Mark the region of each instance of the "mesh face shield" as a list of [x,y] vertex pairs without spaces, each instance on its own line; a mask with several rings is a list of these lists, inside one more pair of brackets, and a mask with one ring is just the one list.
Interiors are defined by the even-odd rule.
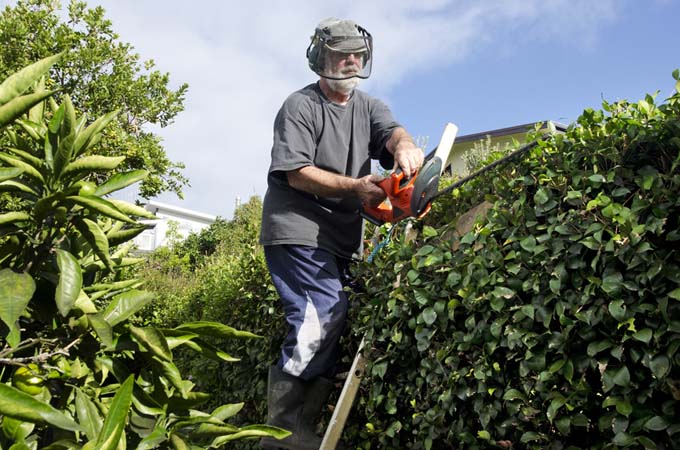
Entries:
[[310,68],[318,75],[322,77],[337,80],[343,80],[355,77],[365,79],[370,77],[373,57],[372,36],[363,28],[350,21],[340,21],[336,19],[329,25],[320,24],[317,28],[307,51],[307,57]]

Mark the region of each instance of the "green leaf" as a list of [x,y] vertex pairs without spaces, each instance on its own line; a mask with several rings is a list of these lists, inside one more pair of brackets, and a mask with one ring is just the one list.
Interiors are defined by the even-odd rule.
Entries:
[[116,450],[126,425],[126,421],[132,400],[132,396],[134,384],[134,375],[130,375],[118,390],[109,407],[109,411],[99,434],[96,445],[97,450]]
[[98,155],[91,155],[82,157],[72,162],[65,167],[62,173],[62,177],[76,172],[87,171],[89,172],[103,170],[113,170],[125,160],[125,157],[109,157]]
[[625,387],[630,385],[630,374],[626,366],[622,366],[613,376],[613,381],[616,385],[620,386]]
[[82,427],[72,419],[53,407],[36,399],[32,396],[5,384],[0,383],[0,414],[9,417],[33,423],[46,423],[58,428],[73,431],[84,431]]
[[0,182],[18,177],[23,171],[22,169],[13,167],[11,168],[0,167]]
[[669,293],[668,296],[676,300],[680,300],[680,288],[677,288]]
[[631,413],[632,415],[633,410],[633,406],[632,405],[629,401],[625,400],[621,400],[616,402],[616,411],[620,414],[629,417]]
[[156,215],[147,210],[142,207],[120,200],[112,199],[107,200],[115,207],[120,211],[127,215],[141,217],[149,219],[159,219]]
[[423,310],[422,315],[423,321],[428,325],[432,325],[430,324],[434,323],[437,317],[437,313],[435,312],[434,308],[430,307],[428,307]]
[[437,236],[438,234],[437,230],[433,227],[427,225],[423,227],[423,233],[424,237],[429,238]]
[[166,436],[167,432],[165,428],[162,424],[158,424],[149,435],[148,435],[137,445],[136,450],[150,450],[160,448],[162,443],[168,440]]
[[618,272],[614,272],[608,274],[603,277],[602,282],[602,288],[606,293],[611,294],[615,294],[619,292],[623,283],[623,276]]
[[49,71],[50,67],[61,59],[63,52],[55,55],[44,58],[27,66],[11,75],[0,84],[0,105],[3,105],[23,94],[32,86],[39,81],[41,77]]
[[530,235],[520,241],[520,245],[525,251],[533,253],[536,247],[536,241],[535,237]]
[[515,291],[511,289],[504,286],[496,286],[492,292],[492,295],[503,298],[508,299],[512,298],[515,294]]
[[84,313],[89,314],[94,314],[98,312],[98,310],[94,304],[92,300],[82,289],[74,305],[74,306],[80,310]]
[[113,347],[113,330],[111,325],[103,318],[102,314],[96,313],[87,314],[88,323],[97,334],[100,339],[107,349]]
[[191,382],[183,379],[179,370],[173,362],[167,361],[154,356],[151,360],[155,362],[155,368],[159,370],[165,378],[169,381],[171,385],[178,389],[183,399],[188,399],[188,396],[193,386]]
[[132,315],[146,306],[153,300],[154,295],[148,291],[134,290],[130,290],[114,296],[112,300],[102,314],[104,319],[112,326],[116,325],[127,319]]
[[23,212],[15,211],[17,212],[12,212],[0,214],[0,225],[3,225],[18,222],[25,221],[30,219],[30,217],[27,213]]
[[19,191],[27,193],[38,197],[38,193],[30,187],[23,183],[12,180],[7,180],[0,183],[0,191],[6,192],[13,191]]
[[31,276],[25,273],[17,273],[9,269],[2,269],[0,272],[0,318],[10,329],[14,328],[16,322],[26,308],[31,299],[36,288],[35,282]]
[[587,349],[587,354],[589,357],[593,357],[604,350],[612,347],[612,343],[606,339],[601,341],[594,341],[588,344]]
[[[35,424],[19,420],[9,417],[4,417],[2,423],[2,430],[7,437],[17,442],[22,442],[28,437],[35,428]],[[26,450],[30,450],[26,445]],[[10,448],[14,449],[14,445]]]
[[549,189],[543,188],[541,188],[535,193],[534,198],[534,202],[538,205],[542,205],[546,203],[547,203],[550,198],[550,193]]
[[526,402],[527,400],[526,396],[520,391],[516,389],[510,389],[506,391],[505,392],[503,396],[503,400],[510,401],[519,400],[517,399],[522,400]]
[[117,110],[100,117],[96,120],[84,130],[76,136],[73,153],[76,157],[84,153],[92,144],[95,140],[96,136],[116,117],[119,111]]
[[618,446],[625,447],[632,445],[634,442],[634,440],[632,436],[624,432],[618,432],[614,437],[612,441],[612,443]]
[[107,232],[106,235],[111,246],[116,246],[129,241],[149,228],[145,225],[141,225],[136,227],[128,228],[113,232]]
[[[69,95],[65,94],[62,99],[65,108],[64,115],[64,119],[60,131],[61,137],[64,139],[68,137],[72,135],[70,147],[72,146],[75,133],[76,122],[75,111],[73,104]],[[68,154],[71,155],[72,151],[71,147],[68,151]]]
[[153,327],[137,328],[139,327],[130,326],[130,332],[134,338],[148,350],[160,359],[166,361],[172,361],[173,358],[172,353],[164,336],[159,330]]
[[670,371],[671,366],[671,362],[669,358],[665,355],[659,355],[651,360],[650,365],[650,369],[654,375],[658,379],[663,379],[667,376]]
[[38,168],[43,166],[43,160],[34,156],[30,153],[26,151],[17,148],[11,147],[6,147],[5,150],[24,161],[32,166]]
[[53,94],[58,91],[53,90],[51,91],[45,91],[17,97],[7,103],[0,106],[0,128],[1,128],[11,123],[22,115],[30,110],[34,106]]
[[238,432],[219,437],[213,440],[210,447],[219,447],[230,441],[243,439],[244,438],[265,437],[269,436],[278,439],[282,439],[291,435],[289,431],[284,430],[280,428],[264,425],[251,425],[239,429]]
[[99,434],[102,427],[103,421],[100,415],[97,407],[87,395],[83,393],[81,389],[75,387],[75,403],[76,413],[80,423],[84,425],[86,436],[91,440],[95,440]]
[[633,338],[644,343],[649,344],[649,343],[653,336],[653,331],[648,328],[644,328],[646,329],[642,329],[637,332],[633,334]]
[[73,134],[60,140],[58,148],[56,153],[54,157],[52,166],[55,178],[60,179],[64,166],[71,162],[72,158]]
[[72,254],[65,250],[57,249],[57,264],[60,270],[59,279],[55,295],[56,304],[61,315],[65,317],[73,307],[81,291],[82,285],[82,273],[80,265],[78,261]]
[[219,407],[214,410],[211,414],[211,416],[216,418],[222,421],[225,421],[230,418],[234,416],[244,407],[244,403],[242,401],[241,403],[227,404]]
[[667,421],[662,417],[658,416],[654,416],[645,422],[644,427],[649,430],[656,431],[662,431],[666,429],[669,425]]
[[106,267],[111,270],[113,265],[109,252],[109,243],[107,237],[101,229],[98,224],[87,218],[77,218],[74,222],[75,226],[81,234],[90,245],[99,258]]
[[556,416],[558,411],[567,401],[562,397],[557,398],[553,399],[547,409],[546,414],[548,420],[552,423]]
[[119,190],[129,186],[148,177],[148,171],[144,170],[135,170],[129,172],[116,174],[104,183],[97,187],[94,195],[102,196]]
[[20,169],[24,174],[29,176],[43,183],[45,182],[43,175],[33,166],[27,163],[22,160],[12,156],[5,154],[0,153],[0,160],[13,167]]
[[65,202],[72,204],[76,204],[92,211],[97,212],[105,216],[110,217],[116,220],[133,224],[138,223],[119,210],[118,210],[114,204],[108,201],[93,195],[79,195],[77,196],[72,196],[66,197]]
[[198,352],[203,356],[210,359],[218,361],[232,362],[236,362],[240,361],[240,358],[236,358],[212,345],[205,341],[200,339],[194,339],[184,343],[188,345],[190,341],[194,345],[189,345],[192,349]]
[[525,443],[538,440],[543,440],[543,438],[540,434],[535,432],[530,431],[528,432],[524,432],[519,440],[523,443]]
[[218,425],[207,423],[199,425],[198,429],[192,431],[192,436],[197,437],[211,437],[222,436],[238,432],[239,428],[235,426],[226,424]]
[[175,330],[180,330],[189,331],[204,336],[219,338],[261,338],[261,336],[245,331],[241,331],[220,323],[203,321],[196,321],[183,324],[175,328]]
[[624,322],[626,317],[626,306],[622,300],[618,300],[609,302],[608,309],[611,315],[619,322]]

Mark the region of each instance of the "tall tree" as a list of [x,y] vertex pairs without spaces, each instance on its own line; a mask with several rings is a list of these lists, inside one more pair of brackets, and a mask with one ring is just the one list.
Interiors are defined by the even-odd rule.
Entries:
[[184,83],[175,90],[171,88],[169,74],[155,70],[154,60],[142,61],[131,44],[120,41],[102,7],[91,8],[83,1],[71,0],[65,10],[57,0],[18,0],[14,6],[7,6],[0,15],[0,80],[36,60],[64,51],[66,55],[51,70],[48,88],[60,88],[62,93],[69,95],[75,108],[93,119],[115,109],[120,111],[116,121],[108,127],[98,153],[109,156],[126,156],[122,170],[144,169],[151,174],[139,188],[141,197],[150,198],[162,192],[175,192],[181,199],[183,187],[189,182],[181,173],[182,163],[170,161],[162,145],[160,137],[149,130],[148,124],[164,127],[172,123],[176,115],[181,112],[188,85]]

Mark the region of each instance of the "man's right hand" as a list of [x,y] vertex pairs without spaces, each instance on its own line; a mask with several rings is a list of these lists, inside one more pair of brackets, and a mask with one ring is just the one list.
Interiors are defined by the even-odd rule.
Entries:
[[371,174],[356,180],[356,184],[354,189],[357,196],[362,203],[363,204],[373,207],[377,206],[386,198],[386,194],[382,188],[377,184],[384,180],[384,177],[376,174]]

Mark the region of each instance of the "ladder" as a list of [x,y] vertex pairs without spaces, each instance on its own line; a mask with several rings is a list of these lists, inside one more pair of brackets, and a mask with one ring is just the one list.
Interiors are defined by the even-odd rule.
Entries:
[[365,342],[362,338],[355,356],[349,373],[346,379],[325,433],[320,446],[320,450],[335,450],[338,444],[350,411],[362,379],[366,365],[366,361],[363,355],[363,351]]

